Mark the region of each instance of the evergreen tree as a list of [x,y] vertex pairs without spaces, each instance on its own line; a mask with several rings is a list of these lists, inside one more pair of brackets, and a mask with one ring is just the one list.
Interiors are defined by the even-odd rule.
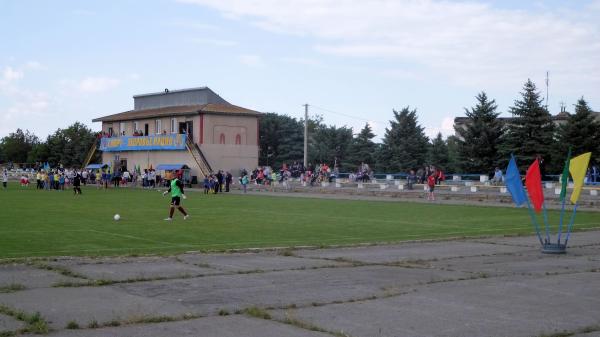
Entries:
[[558,137],[561,150],[563,157],[567,155],[569,147],[572,147],[572,155],[578,155],[587,152],[592,152],[593,156],[597,158],[600,154],[600,123],[596,120],[593,112],[582,96],[575,106],[575,113],[569,116],[567,123],[559,128]]
[[291,164],[295,161],[303,161],[303,137],[304,129],[303,122],[289,116],[272,113],[267,113],[261,117],[259,124],[260,140],[260,146],[259,165],[269,165],[278,169],[284,163]]
[[325,163],[333,168],[335,162],[339,166],[340,170],[345,170],[348,168],[345,166],[347,153],[352,141],[353,134],[352,129],[345,126],[340,127],[332,126],[327,126],[323,124],[319,124],[313,132],[311,138],[311,142],[309,148],[309,162],[315,165]]
[[504,132],[504,128],[502,122],[498,118],[499,113],[496,112],[497,106],[495,100],[489,100],[485,92],[481,92],[476,97],[477,102],[475,106],[470,109],[465,108],[465,112],[468,119],[464,128],[455,126],[455,130],[459,136],[457,145],[458,157],[461,164],[461,171],[467,173],[485,173],[491,170],[501,162],[501,155],[499,152],[500,141]]
[[375,137],[369,124],[366,122],[364,128],[353,138],[347,158],[345,168],[351,171],[356,171],[358,167],[361,163],[366,163],[372,167],[374,166],[375,153],[377,146],[372,140]]
[[448,171],[449,158],[449,154],[448,147],[446,143],[442,137],[442,133],[438,133],[436,137],[431,142],[429,149],[428,158],[428,162],[436,167],[441,169],[444,171]]
[[505,139],[503,143],[503,157],[507,158],[513,152],[518,159],[518,162],[528,165],[540,154],[544,161],[541,166],[542,174],[544,174],[544,165],[551,163],[553,154],[556,150],[555,145],[555,128],[550,114],[542,105],[543,100],[534,83],[529,79],[525,84],[521,93],[521,100],[516,100],[510,110],[513,116],[509,123]]
[[428,139],[423,132],[424,128],[419,125],[417,119],[416,110],[409,110],[409,107],[405,107],[399,112],[394,110],[394,120],[390,121],[390,128],[386,128],[383,143],[378,154],[378,166],[387,172],[403,172],[423,166],[425,163],[428,147]]
[[454,173],[458,173],[461,169],[460,159],[459,155],[458,150],[460,139],[453,135],[454,136],[449,136],[446,140],[447,145],[448,149],[448,166],[446,169],[447,172]]

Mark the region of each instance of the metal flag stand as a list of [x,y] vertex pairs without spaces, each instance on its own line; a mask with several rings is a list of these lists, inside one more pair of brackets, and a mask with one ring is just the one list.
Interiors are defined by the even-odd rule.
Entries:
[[[520,182],[513,189],[509,189],[517,206],[519,206],[525,201],[527,205],[535,231],[541,245],[541,252],[545,254],[566,254],[566,250],[575,219],[578,204],[576,201],[568,224],[564,243],[561,243],[561,239],[564,221],[566,198],[564,190],[561,194],[562,204],[560,216],[560,220],[558,230],[557,241],[553,243],[550,236],[550,229],[545,203],[542,203],[543,211],[543,217],[546,237],[542,241],[539,224],[535,213],[531,206],[531,202],[527,196],[522,202],[515,194],[521,194],[523,188]],[[565,170],[568,170],[571,151],[569,150],[569,154],[566,161]],[[566,179],[564,173],[562,178],[566,180],[565,184],[568,183],[568,171],[566,171]],[[510,161],[514,161],[514,155]],[[514,189],[518,189],[515,193]]]

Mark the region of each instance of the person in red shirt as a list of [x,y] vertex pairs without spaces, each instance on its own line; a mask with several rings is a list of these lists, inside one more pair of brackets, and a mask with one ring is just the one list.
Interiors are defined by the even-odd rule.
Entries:
[[427,181],[427,182],[429,189],[428,196],[428,200],[433,201],[435,200],[434,191],[435,186],[436,182],[436,176],[435,172],[433,172],[428,176]]

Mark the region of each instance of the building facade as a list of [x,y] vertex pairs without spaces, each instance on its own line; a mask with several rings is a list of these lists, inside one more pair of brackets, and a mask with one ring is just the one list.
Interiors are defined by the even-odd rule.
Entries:
[[195,88],[154,93],[133,96],[135,109],[94,119],[93,122],[102,122],[102,136],[100,148],[103,162],[117,168],[131,170],[139,165],[142,169],[168,164],[183,164],[190,167],[192,176],[203,177],[205,173],[196,157],[202,157],[213,171],[224,170],[237,174],[243,169],[252,170],[258,165],[259,140],[258,125],[261,113],[231,104],[206,87]]

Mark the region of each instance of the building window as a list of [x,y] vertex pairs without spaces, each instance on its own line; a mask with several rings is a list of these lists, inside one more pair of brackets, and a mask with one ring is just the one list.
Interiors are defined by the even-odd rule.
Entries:
[[121,121],[119,129],[121,135],[123,136],[125,135],[126,125],[123,121],[122,123]]
[[220,144],[225,144],[225,137],[224,133],[221,133],[220,136]]
[[160,134],[162,131],[162,125],[161,120],[155,120],[155,134]]
[[134,134],[139,134],[139,126],[138,122],[133,122],[133,130]]
[[112,127],[109,127],[108,130],[108,134],[111,138],[113,136],[114,132]]
[[237,145],[241,145],[241,135],[239,134],[237,134],[235,140],[235,144]]
[[177,128],[176,130],[177,124],[177,120],[176,118],[172,118],[171,121],[171,128],[170,132],[173,133],[177,133]]

